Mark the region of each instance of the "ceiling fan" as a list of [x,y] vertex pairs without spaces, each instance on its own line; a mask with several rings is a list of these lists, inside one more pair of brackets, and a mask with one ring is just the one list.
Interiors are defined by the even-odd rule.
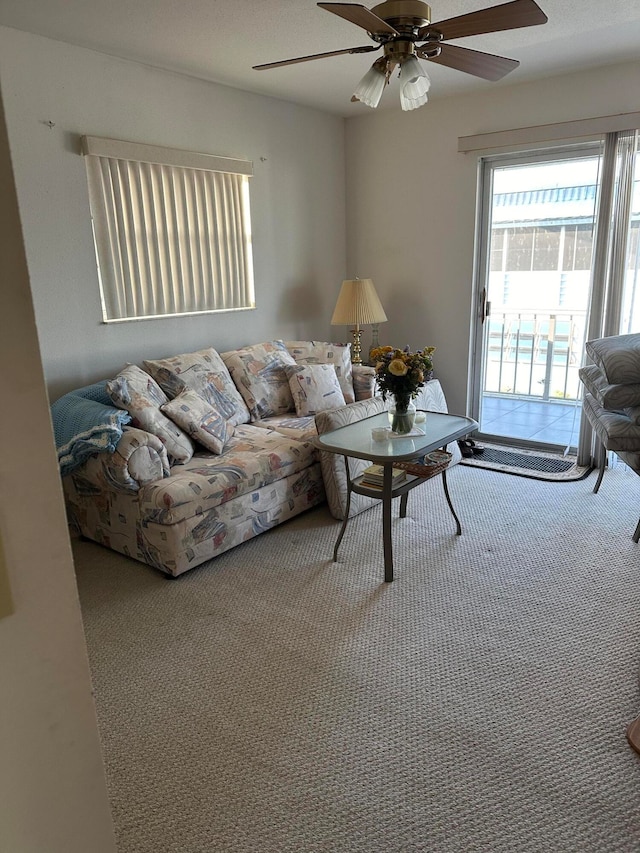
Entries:
[[376,44],[349,48],[253,66],[255,70],[266,70],[302,62],[345,54],[359,54],[383,49],[383,55],[376,60],[357,86],[351,101],[360,101],[373,108],[378,106],[385,86],[396,66],[400,66],[401,88],[400,94],[402,110],[412,110],[426,103],[430,80],[418,59],[427,60],[492,81],[498,80],[520,65],[517,60],[452,45],[448,41],[471,36],[547,23],[548,18],[534,0],[516,0],[438,22],[431,23],[431,7],[421,0],[387,0],[371,9],[359,4],[320,2],[316,5],[363,28]]

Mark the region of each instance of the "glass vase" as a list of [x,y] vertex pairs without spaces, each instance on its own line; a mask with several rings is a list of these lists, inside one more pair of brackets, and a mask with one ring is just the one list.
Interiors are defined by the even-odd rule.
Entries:
[[392,395],[388,411],[389,418],[392,432],[400,435],[409,433],[413,428],[416,415],[416,407],[409,395]]

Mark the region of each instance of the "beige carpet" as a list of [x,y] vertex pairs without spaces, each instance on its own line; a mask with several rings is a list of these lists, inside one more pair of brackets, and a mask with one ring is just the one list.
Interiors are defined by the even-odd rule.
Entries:
[[464,529],[457,538],[437,479],[410,493],[408,519],[394,519],[396,581],[383,584],[378,507],[350,521],[337,566],[329,562],[338,525],[322,507],[271,531],[175,581],[90,543],[73,543],[115,825],[122,853],[406,853],[516,853],[640,851],[640,758],[625,742],[625,725],[640,711],[640,547],[630,539],[640,513],[640,480],[620,467],[606,473],[599,495],[591,494],[594,478],[558,485],[456,466],[448,480]]

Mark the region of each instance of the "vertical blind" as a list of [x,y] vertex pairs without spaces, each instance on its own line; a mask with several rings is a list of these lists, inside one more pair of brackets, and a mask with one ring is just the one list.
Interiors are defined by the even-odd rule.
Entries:
[[248,179],[252,163],[207,155],[84,136],[83,143],[105,322],[251,308],[255,307]]

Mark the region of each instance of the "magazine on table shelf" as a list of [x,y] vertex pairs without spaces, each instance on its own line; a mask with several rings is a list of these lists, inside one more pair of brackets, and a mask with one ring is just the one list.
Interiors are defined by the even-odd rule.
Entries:
[[[372,464],[362,472],[362,484],[378,487],[382,487],[384,479],[384,466],[377,464]],[[406,471],[400,469],[392,468],[392,488],[406,479]]]

